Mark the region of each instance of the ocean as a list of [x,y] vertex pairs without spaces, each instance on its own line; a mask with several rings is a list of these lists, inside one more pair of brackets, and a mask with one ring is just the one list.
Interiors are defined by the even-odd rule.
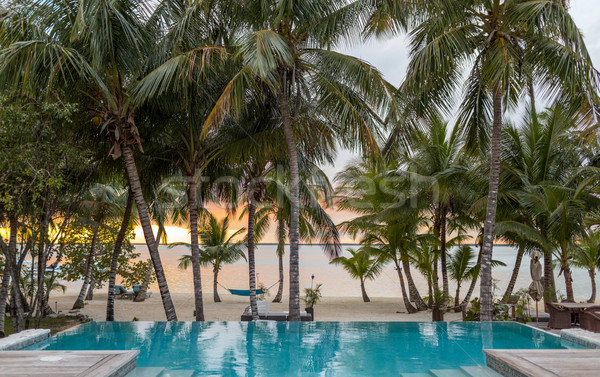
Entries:
[[[300,245],[300,289],[311,286],[311,276],[314,275],[314,283],[321,283],[323,296],[338,297],[361,297],[359,281],[351,278],[341,266],[329,264],[329,259],[318,245]],[[161,258],[171,292],[186,293],[193,291],[192,273],[191,268],[186,271],[178,270],[178,258],[190,251],[185,247],[176,247],[169,250],[165,245],[161,245],[160,250]],[[259,282],[268,288],[278,282],[278,263],[275,244],[259,244],[256,251],[256,269]],[[395,267],[391,264],[386,266],[377,278],[366,282],[366,290],[370,297],[399,297],[401,292]],[[499,245],[494,247],[494,259],[504,262],[507,267],[497,267],[492,271],[495,284],[495,296],[500,296],[504,293],[512,272],[516,256],[516,248]],[[248,264],[243,260],[233,264],[223,266],[218,278],[219,283],[228,288],[239,289],[248,289]],[[591,293],[591,283],[587,271],[575,268],[573,272],[573,283],[575,298],[580,299],[588,299]],[[515,289],[528,288],[531,281],[529,273],[529,257],[524,255]],[[204,293],[212,293],[213,279],[212,268],[202,268],[202,283]],[[426,279],[413,268],[411,272],[422,295],[427,295]],[[558,289],[561,294],[566,294],[563,276],[558,277],[558,268],[554,273]],[[77,294],[80,288],[80,282],[67,283],[67,294]],[[287,253],[284,257],[284,270],[285,276],[284,295],[289,288]],[[141,254],[140,258],[147,259],[149,256],[146,245],[136,244],[136,250]],[[455,283],[450,279],[450,292],[453,297],[455,293]],[[461,299],[468,288],[468,283],[463,283],[461,290]],[[277,293],[277,284],[269,290],[270,297]],[[230,293],[219,287],[220,294],[225,295]],[[344,245],[344,249],[356,247],[358,245]],[[153,285],[150,289],[157,292],[157,286]],[[473,294],[478,295],[479,285]]]

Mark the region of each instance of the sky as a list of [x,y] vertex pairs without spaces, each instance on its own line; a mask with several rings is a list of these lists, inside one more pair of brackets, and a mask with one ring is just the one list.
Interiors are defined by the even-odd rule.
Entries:
[[[373,39],[363,44],[340,50],[345,53],[365,60],[377,68],[389,82],[397,86],[403,81],[408,64],[409,56],[408,39],[404,36],[400,36],[383,40]],[[600,69],[600,0],[571,0],[571,7],[570,12],[582,33],[595,67]],[[339,172],[358,155],[346,150],[339,150],[334,164],[322,167],[332,182],[335,176]],[[189,241],[188,230],[170,226],[167,230],[168,242],[184,242]],[[353,214],[327,209],[333,221],[337,224],[350,218]],[[225,210],[211,205],[210,210],[219,218],[225,217]],[[245,226],[244,219],[240,220],[236,219],[232,224],[233,231]],[[143,235],[140,229],[136,229],[136,237],[135,242],[144,243]],[[277,242],[272,231],[261,242]],[[344,236],[342,242],[354,242],[351,238]]]

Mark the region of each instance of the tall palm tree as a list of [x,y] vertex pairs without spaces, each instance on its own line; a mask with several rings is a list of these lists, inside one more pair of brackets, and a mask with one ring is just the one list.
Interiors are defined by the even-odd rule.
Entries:
[[[412,8],[411,57],[404,88],[416,98],[413,108],[424,114],[431,107],[446,110],[453,108],[452,100],[458,88],[466,88],[459,115],[459,123],[468,137],[468,146],[479,145],[479,149],[490,156],[489,185],[483,243],[481,285],[481,321],[492,320],[492,287],[491,266],[500,166],[500,146],[504,111],[515,106],[522,93],[527,90],[532,82],[546,98],[568,99],[572,107],[595,110],[600,80],[585,46],[582,35],[568,12],[568,4],[561,0],[487,0],[435,1],[420,0],[409,3]],[[463,75],[465,67],[470,67],[468,74]],[[460,77],[466,77],[465,83]]]
[[[214,302],[222,302],[218,293],[218,275],[224,264],[230,264],[242,259],[246,259],[243,249],[243,242],[233,240],[244,233],[247,229],[241,228],[231,234],[229,229],[230,225],[230,218],[226,217],[219,221],[210,213],[205,215],[201,225],[199,234],[202,247],[200,254],[200,263],[205,266],[211,265],[213,268],[213,284]],[[192,261],[191,255],[184,255],[179,260],[179,268],[185,270],[191,265]],[[169,246],[172,247],[181,243],[176,243]]]
[[[348,34],[353,25],[348,20],[339,17],[338,11],[344,4],[331,0],[323,0],[306,2],[284,1],[270,3],[260,0],[241,2],[238,14],[243,14],[249,31],[239,40],[237,54],[244,64],[227,86],[206,123],[207,129],[216,125],[228,114],[239,114],[249,92],[261,99],[266,91],[276,98],[287,150],[290,175],[290,278],[289,311],[291,320],[296,321],[300,319],[299,254],[299,238],[300,176],[296,130],[306,119],[318,120],[311,132],[318,133],[322,129],[329,129],[338,134],[340,145],[348,147],[362,146],[364,152],[368,154],[376,153],[379,120],[372,109],[385,109],[393,99],[394,88],[385,82],[377,70],[362,60],[329,50]],[[335,124],[343,127],[329,127]]]
[[149,55],[149,49],[153,48],[162,31],[147,22],[149,18],[150,2],[146,0],[136,0],[124,2],[108,2],[100,0],[30,2],[15,0],[8,4],[9,15],[2,18],[0,61],[0,85],[4,88],[18,88],[36,95],[42,90],[64,89],[75,96],[86,92],[85,107],[90,109],[91,116],[101,132],[105,132],[112,145],[111,154],[115,159],[122,156],[143,232],[154,266],[166,316],[169,321],[177,319],[158,251],[141,185],[134,154],[135,147],[141,149],[141,140],[136,123],[136,106],[131,103],[130,90],[136,83],[135,78],[142,74]]
[[383,260],[379,257],[374,257],[370,254],[370,250],[365,248],[361,248],[358,250],[348,249],[348,250],[352,257],[341,256],[332,260],[330,263],[340,265],[349,273],[351,277],[360,280],[360,284],[362,296],[364,302],[370,302],[370,299],[367,294],[365,287],[365,280],[372,280],[380,274],[383,268]]

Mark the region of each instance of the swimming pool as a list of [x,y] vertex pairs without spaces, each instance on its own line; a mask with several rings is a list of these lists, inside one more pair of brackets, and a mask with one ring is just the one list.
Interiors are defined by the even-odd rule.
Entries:
[[43,350],[140,350],[137,366],[142,367],[163,367],[173,370],[194,370],[200,375],[238,376],[243,375],[289,376],[294,375],[317,376],[378,376],[425,372],[432,369],[456,369],[462,366],[485,366],[485,357],[481,349],[544,349],[583,348],[558,337],[526,326],[511,322],[480,323],[476,322],[437,323],[428,322],[256,322],[91,322],[27,348]]

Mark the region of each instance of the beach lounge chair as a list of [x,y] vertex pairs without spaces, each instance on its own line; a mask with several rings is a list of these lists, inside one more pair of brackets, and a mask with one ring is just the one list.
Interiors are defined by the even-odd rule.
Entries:
[[593,306],[584,310],[580,315],[580,322],[581,328],[593,332],[600,333],[600,306]]
[[125,299],[125,298],[129,299],[133,298],[134,294],[134,292],[126,289],[121,285],[115,285],[115,297],[123,299]]
[[[288,321],[289,317],[289,312],[269,312],[269,301],[257,301],[257,310],[259,315],[259,319],[263,320],[284,321]],[[241,321],[252,321],[252,316],[250,306],[245,308],[245,309],[241,317]],[[301,314],[301,321],[312,321],[313,319],[311,315],[304,310]]]
[[[140,287],[142,286],[135,284],[137,285],[133,285],[133,291],[134,295],[137,295],[141,288]],[[152,293],[152,291],[146,291],[146,297],[144,298],[148,298],[151,297]]]
[[548,327],[555,329],[566,329],[571,327],[572,321],[571,316],[571,312],[567,308],[563,307],[559,304],[555,303],[549,303],[545,305],[550,316]]

